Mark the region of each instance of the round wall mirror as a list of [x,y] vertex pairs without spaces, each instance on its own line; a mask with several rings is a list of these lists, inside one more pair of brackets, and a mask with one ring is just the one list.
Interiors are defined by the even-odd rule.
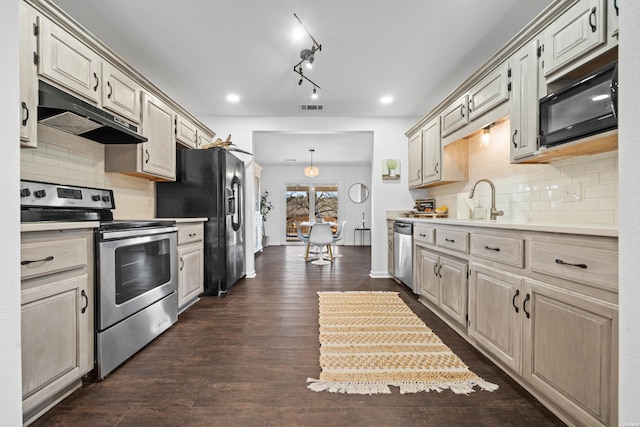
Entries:
[[348,195],[351,201],[355,203],[363,203],[368,199],[369,193],[367,186],[361,183],[354,183],[349,189]]

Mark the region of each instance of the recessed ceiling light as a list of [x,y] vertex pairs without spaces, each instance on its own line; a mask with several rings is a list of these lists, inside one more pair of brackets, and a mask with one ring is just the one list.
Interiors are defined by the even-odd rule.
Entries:
[[383,104],[391,104],[389,103],[393,102],[393,97],[389,96],[382,96],[384,97],[380,98],[380,103]]
[[234,103],[239,102],[240,98],[238,95],[234,94],[228,94],[226,98],[227,100],[228,101]]

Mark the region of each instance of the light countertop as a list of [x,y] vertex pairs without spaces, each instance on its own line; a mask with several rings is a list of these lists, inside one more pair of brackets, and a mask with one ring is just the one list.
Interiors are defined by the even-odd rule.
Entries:
[[499,218],[497,221],[447,218],[413,218],[391,213],[387,215],[387,219],[391,219],[412,222],[416,224],[441,224],[474,227],[532,231],[556,233],[563,233],[596,236],[618,237],[618,225],[586,224],[563,224],[533,223],[502,221]]
[[97,228],[101,225],[99,221],[90,221],[68,222],[43,221],[37,222],[21,223],[20,232],[50,231],[65,230],[80,229]]

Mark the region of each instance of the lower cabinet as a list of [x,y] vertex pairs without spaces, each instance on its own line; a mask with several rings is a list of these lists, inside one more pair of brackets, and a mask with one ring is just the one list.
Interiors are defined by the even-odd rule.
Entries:
[[204,290],[204,247],[203,242],[204,230],[202,221],[195,223],[179,223],[178,226],[178,294],[178,310],[179,314],[198,301],[198,297]]
[[387,220],[388,231],[388,272],[392,278],[395,272],[394,267],[394,220]]
[[468,281],[468,263],[454,258],[436,253],[420,245],[416,245],[415,249],[417,287],[419,294],[436,308],[440,310],[453,321],[466,329]]
[[549,404],[561,409],[580,425],[594,425],[598,426],[615,425],[616,394],[613,389],[612,378],[616,377],[617,350],[615,344],[617,310],[610,304],[549,284],[473,262],[471,270],[469,309],[469,336],[501,363],[523,379]]
[[26,426],[82,385],[82,377],[94,368],[94,307],[93,284],[93,236],[91,231],[70,230],[62,232],[44,232],[22,233],[21,254],[21,316],[23,420]]

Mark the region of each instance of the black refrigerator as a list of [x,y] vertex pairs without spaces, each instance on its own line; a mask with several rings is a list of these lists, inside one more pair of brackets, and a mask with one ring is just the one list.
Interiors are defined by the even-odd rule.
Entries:
[[176,181],[156,183],[156,215],[160,218],[207,218],[204,227],[204,296],[225,296],[228,290],[239,280],[245,276],[245,236],[243,214],[244,163],[224,148],[212,148],[210,149],[180,149],[176,151]]

